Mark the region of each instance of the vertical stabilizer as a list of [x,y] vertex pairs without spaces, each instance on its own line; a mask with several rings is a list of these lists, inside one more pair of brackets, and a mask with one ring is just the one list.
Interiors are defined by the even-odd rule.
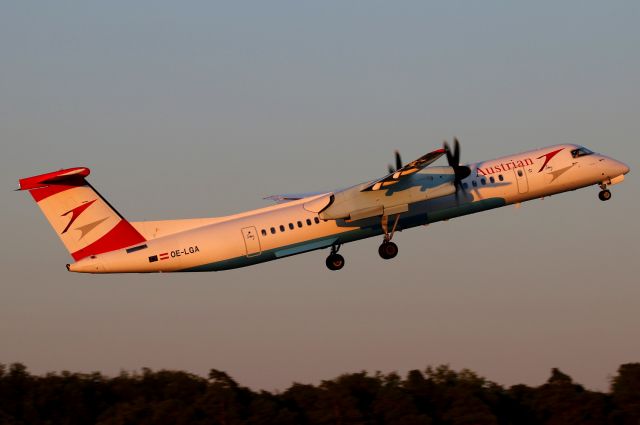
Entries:
[[78,167],[20,179],[20,190],[28,190],[69,252],[76,261],[86,257],[134,245],[145,241],[144,237],[105,200],[85,179],[91,173],[88,168]]

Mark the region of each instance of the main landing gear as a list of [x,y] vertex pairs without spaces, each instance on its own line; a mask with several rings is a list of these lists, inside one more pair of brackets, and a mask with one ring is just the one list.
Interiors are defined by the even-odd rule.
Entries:
[[600,186],[602,190],[600,191],[598,196],[601,201],[608,201],[612,196],[611,192],[607,189],[607,185],[603,183]]
[[[388,216],[382,216],[381,223],[384,234],[384,239],[378,250],[380,257],[386,260],[396,257],[398,253],[398,246],[394,243],[391,240],[396,230],[399,220],[400,214],[397,214],[390,232],[389,229]],[[326,259],[326,265],[329,270],[336,271],[341,269],[344,267],[345,261],[344,257],[338,253],[341,245],[332,245],[330,254]]]
[[395,243],[391,242],[391,240],[396,230],[400,215],[401,214],[397,214],[392,227],[391,232],[389,232],[388,223],[388,216],[382,216],[381,222],[382,228],[384,232],[384,236],[383,243],[379,247],[378,252],[381,258],[386,260],[391,259],[397,256],[398,252],[398,247]]
[[378,252],[381,258],[386,259],[391,259],[397,256],[398,252],[398,247],[395,243],[388,241],[384,241],[379,247]]
[[331,248],[331,254],[327,257],[326,261],[326,265],[330,270],[335,271],[339,270],[343,268],[345,263],[345,260],[343,256],[337,253],[340,249],[340,245],[333,245]]

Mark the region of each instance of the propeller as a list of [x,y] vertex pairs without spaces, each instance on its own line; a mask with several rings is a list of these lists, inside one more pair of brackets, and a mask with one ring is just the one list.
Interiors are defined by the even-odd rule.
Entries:
[[460,145],[458,139],[454,137],[453,142],[453,152],[448,144],[445,140],[443,144],[449,166],[453,168],[455,174],[454,185],[456,190],[455,195],[457,201],[458,197],[458,192],[463,190],[462,184],[462,180],[469,176],[472,173],[469,167],[460,165]]
[[391,174],[398,170],[402,168],[402,162],[400,154],[398,150],[395,150],[395,169],[390,163],[388,166],[388,170],[390,174]]

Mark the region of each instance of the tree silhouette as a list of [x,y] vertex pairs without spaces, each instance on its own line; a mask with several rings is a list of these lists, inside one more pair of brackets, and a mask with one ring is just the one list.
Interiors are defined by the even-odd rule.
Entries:
[[624,364],[619,367],[617,376],[613,378],[611,388],[613,399],[616,409],[614,416],[617,424],[626,425],[638,425],[640,422],[640,363],[633,363],[629,364]]
[[143,369],[139,372],[122,372],[116,377],[106,377],[99,373],[81,374],[66,371],[39,376],[30,374],[24,365],[15,363],[8,366],[0,364],[0,425],[90,424],[109,425],[161,425],[165,424],[226,425],[384,425],[556,425],[577,424],[638,425],[640,421],[640,362],[621,365],[608,393],[590,391],[572,381],[570,376],[554,368],[546,383],[537,387],[516,385],[506,389],[466,369],[456,371],[446,366],[409,371],[404,379],[396,373],[350,373],[315,385],[294,383],[283,392],[254,391],[239,384],[225,372],[213,368],[206,378],[180,371]]

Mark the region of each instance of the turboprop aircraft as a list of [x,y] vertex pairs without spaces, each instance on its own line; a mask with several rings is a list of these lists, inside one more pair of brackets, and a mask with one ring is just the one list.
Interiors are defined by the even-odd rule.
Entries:
[[[394,258],[399,250],[392,237],[398,231],[594,185],[601,187],[599,197],[603,202],[612,198],[608,187],[622,182],[630,168],[623,163],[575,144],[563,144],[467,165],[460,165],[460,144],[454,138],[453,149],[445,142],[443,147],[404,165],[396,151],[396,168],[389,166],[389,173],[383,177],[340,190],[317,193],[278,195],[267,197],[277,205],[223,217],[159,221],[128,222],[86,179],[91,170],[84,167],[66,169],[19,180],[19,190],[29,191],[75,261],[67,266],[68,271],[90,273],[128,273],[217,271],[242,267],[325,248],[331,249],[325,264],[331,270],[340,270],[345,264],[344,257],[337,252],[343,244],[370,237],[384,236],[378,254],[384,259]],[[431,166],[442,156],[446,157],[448,166]]]

